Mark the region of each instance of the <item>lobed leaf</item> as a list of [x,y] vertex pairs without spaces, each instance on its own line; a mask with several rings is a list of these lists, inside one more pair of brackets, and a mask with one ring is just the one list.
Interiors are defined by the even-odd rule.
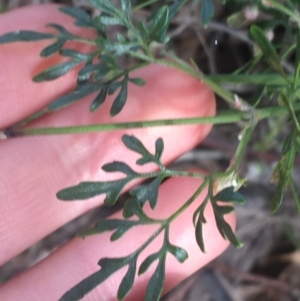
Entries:
[[161,160],[161,158],[164,148],[164,143],[162,138],[160,138],[156,140],[155,145],[155,158],[156,156],[158,160]]
[[136,198],[140,205],[140,206],[144,206],[144,205],[148,200],[150,205],[150,206],[153,210],[154,209],[156,205],[158,197],[158,193],[160,185],[165,176],[162,174],[157,177],[151,182],[149,184],[134,188],[130,190],[130,194]]
[[231,202],[239,204],[245,204],[246,201],[244,196],[238,192],[236,191],[234,191],[234,187],[227,187],[218,193],[214,198],[215,199],[224,202]]
[[89,1],[95,8],[99,9],[104,12],[111,14],[118,14],[119,12],[114,5],[110,0],[89,0]]
[[151,41],[156,41],[162,43],[166,42],[165,41],[165,37],[169,24],[169,10],[168,6],[162,6],[153,17],[153,19],[149,29],[148,35],[148,39]]
[[122,82],[121,88],[119,94],[118,94],[113,102],[113,104],[110,111],[110,116],[114,117],[115,116],[120,113],[124,106],[126,102],[128,93],[128,80],[126,76],[125,78]]
[[33,80],[35,82],[50,81],[58,78],[64,75],[77,66],[82,63],[82,60],[73,60],[55,65],[45,70],[34,77]]
[[31,42],[49,39],[53,39],[58,37],[57,36],[53,34],[42,33],[33,31],[26,30],[22,30],[20,31],[16,31],[5,34],[0,36],[0,44],[3,44],[15,42]]
[[153,262],[159,258],[160,256],[160,250],[159,252],[149,255],[142,263],[139,268],[138,273],[138,275],[140,275],[146,272]]
[[74,35],[67,31],[62,25],[53,23],[49,23],[51,24],[47,24],[46,27],[50,27],[56,29],[59,33],[60,31],[60,34],[66,38],[71,39],[75,36]]
[[165,278],[165,256],[161,257],[163,258],[160,258],[159,262],[155,271],[149,281],[146,292],[145,301],[154,301],[159,300],[160,297],[163,289]]
[[101,90],[99,94],[97,96],[93,101],[90,106],[90,111],[93,112],[99,108],[104,102],[106,98],[107,94],[108,88],[107,86],[104,86]]
[[88,199],[102,194],[106,194],[106,197],[104,201],[105,204],[111,206],[115,204],[121,192],[125,185],[133,179],[131,176],[126,178],[114,181],[104,182],[82,182],[78,185],[61,190],[57,194],[57,198],[64,201],[83,200]]
[[167,250],[181,263],[182,263],[188,258],[188,254],[184,249],[177,246],[175,246],[169,243],[167,246]]
[[64,45],[67,40],[64,38],[58,38],[58,40],[54,43],[48,46],[41,51],[40,56],[43,57],[48,57],[59,51]]
[[125,298],[132,288],[134,282],[136,271],[136,269],[137,257],[135,256],[130,260],[128,270],[121,283],[119,287],[117,295],[118,299],[118,300],[122,300]]
[[101,269],[86,278],[80,282],[60,298],[59,301],[76,301],[81,299],[85,296],[91,291],[106,280],[108,278],[117,271],[129,263],[130,259],[129,257],[125,257],[121,258],[104,258],[100,260],[98,264],[101,266]]
[[137,201],[137,199],[132,198],[127,200],[124,206],[123,215],[124,218],[129,218],[135,215],[137,216],[140,222],[147,222],[151,221],[149,218],[142,209],[140,205]]
[[87,12],[86,12],[82,9],[75,7],[74,7],[63,6],[59,8],[59,11],[72,17],[76,20],[74,23],[76,26],[83,27],[94,28],[94,24],[93,20]]
[[127,175],[136,176],[138,175],[132,168],[123,162],[118,161],[114,161],[111,163],[109,163],[102,166],[102,169],[107,172],[121,172]]
[[48,110],[51,111],[55,111],[67,106],[95,92],[100,89],[99,84],[95,84],[95,83],[91,84],[89,83],[82,85],[78,86],[75,90],[68,94],[58,98],[52,102],[48,105]]

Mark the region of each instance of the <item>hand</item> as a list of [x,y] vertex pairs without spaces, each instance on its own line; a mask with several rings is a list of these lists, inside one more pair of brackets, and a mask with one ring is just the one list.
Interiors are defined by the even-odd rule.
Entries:
[[[56,199],[56,192],[85,180],[112,180],[118,176],[106,173],[100,169],[103,164],[122,159],[137,170],[135,154],[124,147],[120,140],[125,130],[95,134],[71,135],[20,138],[1,142],[0,147],[1,164],[0,177],[0,235],[1,239],[0,252],[0,261],[1,265],[69,221],[102,203],[103,196],[86,201],[70,202],[62,202]],[[121,113],[113,119],[108,116],[112,98],[108,97],[104,105],[93,114],[88,111],[92,98],[88,97],[74,105],[53,114],[46,115],[30,126],[57,126],[171,118],[202,116],[215,114],[214,96],[210,90],[198,81],[179,71],[165,67],[152,65],[135,72],[135,76],[143,77],[147,83],[145,87],[130,86],[127,104]],[[154,229],[146,226],[145,229],[135,228],[127,233],[122,239],[113,243],[109,241],[110,233],[88,237],[84,240],[74,239],[37,265],[11,280],[0,287],[1,300],[9,301],[18,300],[38,301],[57,300],[69,289],[81,280],[99,269],[98,260],[103,257],[118,257],[129,254],[142,244]],[[46,59],[39,58],[39,51],[50,42],[44,42],[0,45],[0,129],[9,126],[42,108],[52,100],[74,87],[76,70],[57,80],[45,83],[32,83],[31,78],[46,67],[59,62],[63,59],[57,55]],[[204,197],[204,192],[193,205],[171,225],[170,242],[187,250],[190,256],[183,265],[169,255],[167,259],[165,292],[220,254],[229,244],[222,239],[216,227],[211,207],[207,208],[205,216],[208,221],[203,230],[207,253],[203,254],[197,245],[194,236],[194,227],[192,223],[192,214]],[[168,163],[195,146],[204,139],[211,127],[210,125],[146,128],[125,131],[140,138],[147,148],[152,150],[156,139],[162,137],[165,143],[164,162]],[[56,6],[45,5],[28,7],[0,15],[0,34],[21,29],[29,29],[43,32],[52,30],[43,26],[48,23],[57,23],[62,24],[73,33],[85,31],[72,25],[73,19],[58,12]],[[157,206],[153,212],[146,206],[146,211],[152,216],[159,218],[168,216],[193,194],[200,183],[198,179],[170,179],[162,185]],[[116,292],[124,271],[113,275],[103,284],[87,296],[84,300],[115,300]],[[144,291],[155,265],[149,271],[137,279],[128,300],[143,300]],[[143,254],[143,259],[161,246],[161,236]],[[227,220],[233,227],[235,223],[235,215],[229,215]],[[87,47],[80,46],[80,51],[88,51]]]

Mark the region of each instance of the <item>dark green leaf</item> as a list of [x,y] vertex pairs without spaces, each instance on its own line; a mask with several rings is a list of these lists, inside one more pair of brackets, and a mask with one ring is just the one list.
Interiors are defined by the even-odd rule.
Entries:
[[57,193],[57,197],[61,200],[68,201],[79,200],[83,200],[91,198],[102,194],[106,194],[106,197],[104,201],[105,204],[110,206],[115,204],[122,190],[128,182],[129,182],[133,179],[129,177],[123,179],[107,182],[81,182],[79,185],[67,188],[62,190]]
[[130,194],[136,198],[141,206],[143,206],[148,200],[150,205],[150,206],[153,210],[155,208],[157,201],[159,188],[161,183],[164,178],[164,175],[159,175],[159,176],[155,178],[152,182],[146,185],[144,185],[140,187],[134,188],[130,190]]
[[101,90],[101,91],[93,101],[90,106],[90,111],[93,112],[99,108],[104,102],[106,98],[107,94],[107,93],[108,88],[107,87],[103,87]]
[[159,252],[152,254],[147,257],[142,263],[139,268],[138,275],[140,275],[146,272],[153,262],[159,258],[161,253]]
[[[78,77],[79,79],[84,78],[88,78],[93,74],[97,74],[97,77],[98,79],[104,77],[111,69],[107,66],[104,65],[100,63],[101,64],[93,64],[87,65],[80,70],[78,74]],[[95,75],[95,78],[97,81],[96,77]]]
[[234,191],[234,187],[228,187],[219,192],[214,198],[217,200],[225,202],[231,202],[239,204],[245,204],[246,201],[244,196],[238,192],[236,191]]
[[151,25],[149,29],[149,32],[148,39],[162,43],[166,42],[166,38],[165,37],[169,24],[169,10],[168,6],[162,6],[154,16]]
[[59,38],[56,42],[48,46],[41,51],[40,56],[45,57],[47,57],[52,55],[60,50],[63,46],[67,40],[63,38]]
[[129,81],[136,85],[141,86],[145,85],[146,83],[144,79],[140,78],[129,78]]
[[224,239],[228,239],[235,247],[240,248],[244,245],[237,239],[232,230],[229,224],[225,221],[224,216],[224,215],[232,212],[233,207],[229,206],[220,206],[216,204],[218,203],[212,202],[215,218],[217,227],[220,233]]
[[114,82],[110,85],[108,90],[108,94],[111,95],[116,92],[117,89],[122,86],[123,82],[124,81],[120,81],[118,82]]
[[150,220],[146,214],[145,214],[137,200],[132,198],[127,200],[124,206],[123,215],[124,218],[129,218],[135,215],[139,218],[139,221],[144,222],[149,222]]
[[120,269],[129,263],[130,259],[129,257],[125,257],[121,258],[104,258],[99,261],[99,265],[101,266],[101,270],[94,273],[80,282],[74,287],[62,296],[58,301],[76,301],[81,299],[87,294],[103,282],[118,270]]
[[107,172],[121,172],[125,174],[134,176],[138,175],[133,169],[123,162],[118,161],[114,161],[114,162],[106,164],[102,166],[102,169]]
[[111,67],[111,69],[118,69],[118,67],[114,59],[115,58],[107,54],[102,54],[104,55],[101,55],[100,61],[104,63],[106,65]]
[[164,148],[164,144],[162,139],[160,138],[156,140],[155,145],[155,155],[158,159],[159,161],[161,158],[161,156],[163,152]]
[[252,25],[250,28],[251,35],[255,41],[262,51],[265,60],[270,66],[272,68],[277,71],[284,76],[284,72],[282,67],[280,64],[280,60],[278,55],[274,46],[267,38],[262,29],[255,25]]
[[61,97],[60,97],[52,102],[48,105],[48,110],[51,111],[55,111],[67,106],[83,98],[84,97],[93,93],[100,89],[99,85],[95,84],[87,84],[79,86],[75,89],[75,90],[68,94]]
[[188,253],[183,249],[179,247],[170,244],[169,243],[167,249],[169,250],[167,251],[174,255],[175,258],[181,263],[183,263],[188,257]]
[[119,238],[131,228],[140,224],[138,221],[119,220],[115,219],[109,219],[105,220],[101,220],[96,222],[94,227],[90,229],[83,231],[78,235],[82,237],[83,237],[97,234],[109,231],[116,230],[112,235],[111,238],[112,241],[117,239]]
[[138,159],[136,162],[136,164],[141,165],[143,165],[147,163],[152,162],[158,163],[157,158],[150,153],[148,151],[144,146],[136,137],[127,135],[123,135],[122,138],[122,140],[125,145],[125,146],[133,151],[138,153],[142,155],[142,158]]
[[212,1],[213,0],[202,0],[200,11],[200,15],[201,21],[204,26],[207,26],[209,23],[214,14],[214,5]]
[[57,36],[53,34],[49,34],[32,31],[24,30],[20,31],[16,31],[5,34],[1,36],[0,37],[0,44],[10,43],[15,42],[30,42],[57,38]]
[[70,57],[78,60],[85,61],[89,60],[90,56],[91,55],[87,54],[81,53],[75,50],[71,49],[64,49],[60,51],[60,55],[67,57]]
[[168,19],[169,23],[174,17],[179,10],[184,4],[187,1],[185,0],[181,0],[177,1],[173,3],[169,6],[169,15]]
[[89,15],[88,13],[81,9],[80,8],[63,6],[64,7],[60,7],[59,9],[61,12],[71,16],[72,17],[77,20],[73,23],[77,26],[81,27],[85,27],[94,28],[94,25],[93,20]]
[[135,277],[136,269],[136,262],[137,258],[135,257],[130,260],[128,270],[121,283],[118,290],[117,297],[118,295],[118,300],[123,300],[130,291],[133,285]]
[[203,222],[199,215],[197,222],[196,221],[195,231],[195,235],[197,243],[200,248],[200,249],[203,253],[207,252],[205,250],[205,246],[203,236]]
[[118,11],[114,5],[110,0],[89,0],[89,1],[95,8],[99,9],[104,12],[111,14],[118,14]]
[[69,38],[70,39],[74,37],[71,33],[67,31],[64,27],[58,24],[52,23],[46,25],[47,27],[51,27],[55,29],[59,32],[62,33],[60,34],[66,38]]
[[128,81],[126,78],[122,81],[122,85],[119,94],[118,94],[113,102],[113,104],[110,111],[110,116],[115,116],[120,113],[124,106],[126,102],[127,98],[128,91],[127,87],[128,85]]
[[55,65],[45,70],[37,75],[33,78],[33,81],[36,82],[48,81],[56,79],[63,75],[64,75],[70,71],[72,69],[79,65],[79,64],[83,62],[79,60],[71,60],[73,61],[69,61],[59,64]]
[[117,42],[105,39],[106,38],[100,37],[96,39],[96,42],[98,46],[102,51],[113,52],[116,56],[120,56],[133,49],[139,46],[139,43],[137,42]]
[[146,294],[145,301],[150,301],[159,300],[160,297],[163,289],[165,278],[165,256],[159,260],[158,266],[150,279],[149,284],[148,283]]
[[285,139],[282,147],[281,154],[284,155],[288,152],[292,145],[292,143],[294,143],[295,136],[296,134],[296,130],[292,130],[289,134]]

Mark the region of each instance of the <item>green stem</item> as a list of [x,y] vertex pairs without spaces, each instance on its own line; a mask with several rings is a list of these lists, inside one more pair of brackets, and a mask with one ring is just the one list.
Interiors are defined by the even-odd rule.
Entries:
[[294,182],[292,178],[290,176],[289,183],[294,199],[295,199],[295,201],[298,211],[299,215],[300,213],[300,201],[296,187]]
[[[92,133],[97,132],[118,130],[139,128],[146,127],[168,126],[181,125],[214,124],[223,124],[234,123],[242,121],[249,121],[254,117],[256,121],[288,113],[288,109],[284,106],[268,107],[254,110],[253,113],[247,111],[227,110],[220,111],[216,116],[211,116],[177,119],[168,119],[119,123],[84,125],[80,126],[37,128],[33,128],[19,129],[11,128],[1,131],[0,132],[0,139],[6,139],[15,137],[28,136],[53,135],[69,134]],[[294,104],[294,110],[300,109],[300,103]]]

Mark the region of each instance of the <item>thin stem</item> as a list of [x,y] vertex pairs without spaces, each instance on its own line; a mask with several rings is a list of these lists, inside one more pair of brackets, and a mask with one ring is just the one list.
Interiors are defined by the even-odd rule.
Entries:
[[209,179],[205,179],[197,189],[193,195],[174,213],[168,218],[168,222],[169,224],[179,216],[185,210],[191,205],[202,192],[209,182]]
[[298,211],[299,215],[300,213],[300,201],[296,187],[294,182],[292,178],[290,176],[289,183],[294,199],[295,199],[295,201]]
[[160,1],[158,0],[150,0],[146,1],[138,5],[133,8],[133,11],[137,11],[142,9],[143,8],[148,6],[154,3]]

